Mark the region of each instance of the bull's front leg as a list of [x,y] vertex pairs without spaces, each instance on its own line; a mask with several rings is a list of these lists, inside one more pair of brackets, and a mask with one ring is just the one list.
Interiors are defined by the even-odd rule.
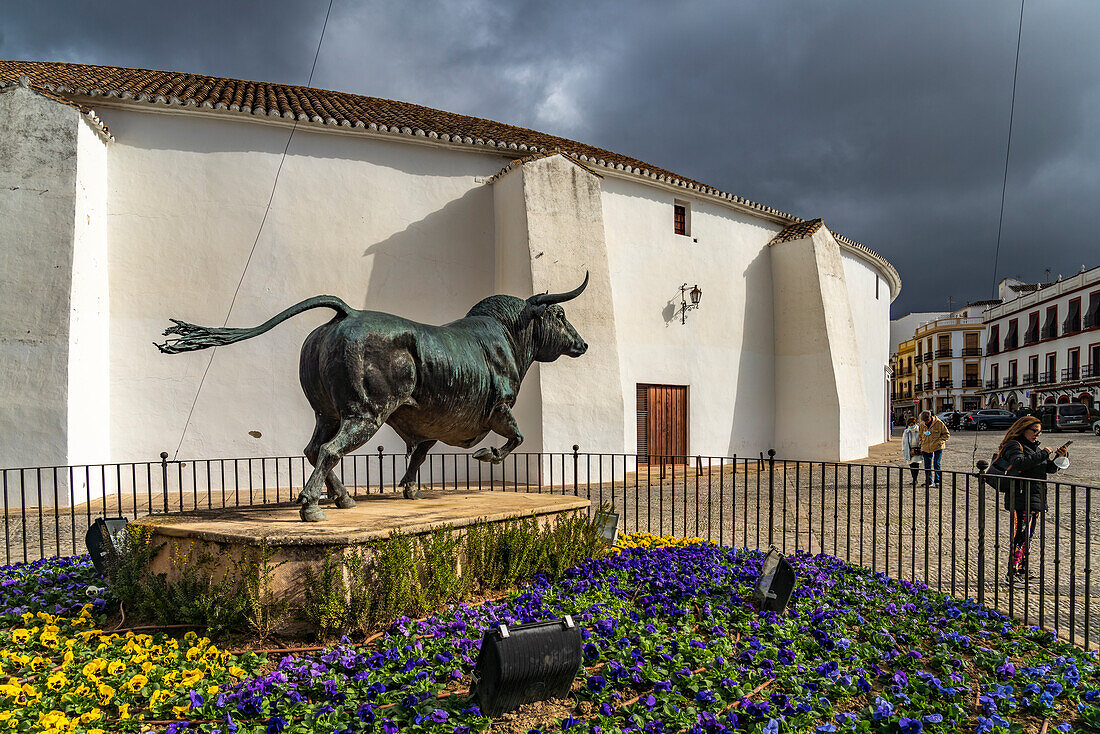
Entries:
[[490,417],[489,425],[492,431],[507,439],[506,443],[500,447],[489,447],[480,449],[472,454],[475,459],[495,464],[499,464],[517,447],[522,443],[523,437],[509,406],[502,404],[496,407]]

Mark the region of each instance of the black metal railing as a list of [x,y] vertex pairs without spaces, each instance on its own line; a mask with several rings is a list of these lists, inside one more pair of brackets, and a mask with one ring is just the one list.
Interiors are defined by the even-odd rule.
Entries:
[[1076,380],[1080,379],[1080,367],[1070,367],[1061,369],[1061,381],[1067,381]]
[[[1010,557],[1013,517],[1006,507],[1017,500],[987,487],[979,472],[944,471],[939,474],[905,466],[776,459],[773,451],[753,457],[681,456],[582,453],[577,450],[563,453],[513,453],[499,466],[478,462],[466,453],[428,454],[417,481],[427,491],[490,491],[567,494],[589,498],[593,505],[610,504],[619,515],[620,531],[704,538],[725,545],[830,554],[857,565],[992,606],[1093,649],[1100,640],[1099,591],[1090,577],[1100,549],[1092,540],[1100,519],[1100,487],[1082,484],[1020,480],[1024,493],[1044,494],[1046,511],[1039,513],[1029,556],[1034,581],[1020,588],[1002,583]],[[123,516],[133,519],[150,515],[292,502],[313,469],[303,457],[168,461],[166,455],[161,461],[69,467],[35,467],[0,471],[5,502],[5,562],[84,552],[84,533],[97,516]],[[379,496],[404,501],[394,483],[405,471],[405,455],[377,452],[345,457],[335,472],[354,497]]]
[[1057,382],[1056,372],[1051,370],[1050,371],[1046,371],[1039,374],[1038,381],[1039,384],[1044,384]]
[[936,389],[952,388],[953,384],[953,380],[950,378],[938,378],[936,381]]
[[1010,376],[1003,378],[1003,386],[1008,387],[1017,385],[1017,380],[1016,376]]
[[948,358],[952,357],[953,350],[950,348],[943,348],[935,350],[935,358]]
[[1033,373],[1028,373],[1023,375],[1021,384],[1026,386],[1027,385],[1036,384],[1038,380],[1038,375]]
[[983,383],[981,377],[965,377],[962,381],[962,387],[967,388],[981,388]]
[[961,356],[965,357],[974,356],[982,356],[982,347],[964,347],[961,352]]

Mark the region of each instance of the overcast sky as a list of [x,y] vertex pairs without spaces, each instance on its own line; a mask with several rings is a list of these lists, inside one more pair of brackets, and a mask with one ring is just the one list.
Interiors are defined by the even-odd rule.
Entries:
[[[828,0],[722,0],[674,3],[667,0],[490,2],[486,0],[334,0],[312,85],[400,100],[529,127],[611,149],[805,218],[822,217],[830,228],[876,249],[896,265],[904,282],[893,316],[991,296],[1020,7],[1016,0]],[[998,275],[1037,280],[1100,264],[1100,75],[1100,1],[1026,0]],[[104,0],[0,0],[0,58],[79,62],[183,71],[236,78],[304,84],[309,75],[329,0]]]

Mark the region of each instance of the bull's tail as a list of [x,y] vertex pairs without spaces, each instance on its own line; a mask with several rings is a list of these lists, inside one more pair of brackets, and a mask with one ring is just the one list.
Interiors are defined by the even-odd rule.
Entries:
[[174,319],[170,319],[175,325],[168,328],[163,332],[164,336],[176,337],[167,340],[162,344],[155,344],[160,351],[167,354],[173,354],[231,344],[263,334],[289,318],[308,310],[323,307],[331,308],[338,312],[339,319],[345,317],[354,310],[336,296],[320,295],[307,299],[284,310],[261,325],[250,328],[235,328],[203,327]]

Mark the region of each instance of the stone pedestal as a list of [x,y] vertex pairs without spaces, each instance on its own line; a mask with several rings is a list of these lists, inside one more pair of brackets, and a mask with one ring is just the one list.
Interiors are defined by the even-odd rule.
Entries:
[[151,572],[167,574],[169,580],[180,577],[180,564],[172,559],[210,557],[215,579],[234,570],[234,564],[257,554],[259,547],[266,542],[270,563],[275,567],[270,591],[295,597],[300,590],[304,568],[317,568],[327,558],[335,561],[368,553],[370,544],[393,534],[424,535],[445,525],[459,531],[473,524],[502,522],[534,516],[543,525],[555,522],[559,517],[588,512],[590,500],[566,495],[491,492],[453,492],[425,491],[425,500],[405,500],[399,495],[379,495],[357,498],[357,507],[343,510],[325,506],[329,520],[316,523],[301,522],[296,503],[200,511],[138,519],[135,524],[151,527],[153,547],[160,547],[151,564]]

